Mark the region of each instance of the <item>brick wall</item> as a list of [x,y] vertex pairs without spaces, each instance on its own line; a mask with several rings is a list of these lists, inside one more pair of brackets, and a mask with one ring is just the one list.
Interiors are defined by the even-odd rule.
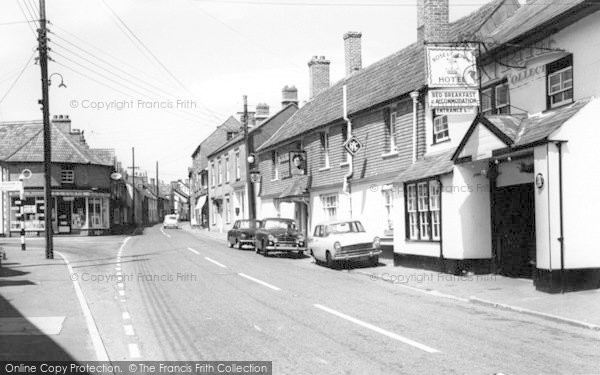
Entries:
[[344,41],[345,57],[345,68],[346,76],[350,75],[355,71],[362,69],[361,35],[363,35],[359,32],[346,32],[343,37]]

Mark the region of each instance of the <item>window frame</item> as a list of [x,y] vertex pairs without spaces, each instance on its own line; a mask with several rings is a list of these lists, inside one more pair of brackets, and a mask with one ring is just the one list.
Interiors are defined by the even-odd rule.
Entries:
[[224,200],[225,221],[225,224],[229,224],[231,221],[231,202],[230,195],[225,195]]
[[[336,220],[339,206],[339,197],[337,193],[332,193],[328,194],[324,194],[320,195],[323,211],[324,216],[326,220]],[[327,201],[332,198],[335,198],[330,201]],[[333,215],[330,214],[333,212]]]
[[393,230],[393,209],[394,205],[393,198],[393,191],[392,189],[388,189],[386,190],[382,190],[382,192],[384,203],[384,208],[386,213],[387,223],[387,229],[389,230]]
[[428,178],[415,181],[411,181],[404,184],[405,198],[405,239],[408,241],[425,242],[440,242],[442,238],[442,185],[439,178]]
[[241,174],[240,155],[240,151],[238,150],[236,150],[235,155],[235,163],[236,177],[236,181],[239,181],[241,178]]
[[[574,100],[573,95],[573,66],[571,65],[564,68],[558,70],[554,72],[547,74],[547,90],[546,94],[550,105],[550,108],[554,108],[573,103]],[[556,76],[560,77],[559,83],[560,89],[555,91],[551,91],[550,79]],[[570,86],[565,88],[564,86],[563,73],[568,72],[569,70],[571,74],[571,78],[566,81],[570,81]],[[554,97],[560,94],[564,98],[560,101],[554,103]],[[570,92],[570,98],[565,98],[565,93]]]
[[278,165],[278,151],[276,150],[272,150],[271,153],[271,163],[272,161],[271,170],[271,180],[274,181],[279,180]]
[[[480,90],[480,106],[479,111],[484,115],[510,114],[510,87],[507,79],[506,79],[493,83],[485,87]],[[499,89],[506,87],[506,103],[498,103],[498,93]],[[483,103],[484,104],[489,97],[489,107],[483,107]],[[490,94],[486,94],[487,91]]]
[[320,142],[321,150],[321,170],[328,169],[330,168],[330,157],[329,153],[330,147],[329,143],[330,139],[329,129],[326,129],[320,132],[320,136],[321,144]]
[[[69,184],[71,185],[75,183],[75,179],[74,170],[72,169],[64,168],[62,169],[61,170],[61,184]],[[65,178],[65,175],[70,175],[70,178]]]
[[392,153],[397,152],[396,136],[397,126],[397,112],[395,111],[391,111],[389,117],[388,131],[389,137],[389,141],[388,148],[387,152]]
[[[433,123],[433,143],[436,144],[446,141],[450,139],[449,132],[448,116],[444,114],[445,115],[439,115],[434,112]],[[441,119],[445,119],[445,129],[440,131],[436,128],[437,124],[436,125],[436,120],[440,120]],[[441,134],[444,134],[445,132],[445,136],[441,136]]]
[[218,159],[217,160],[217,182],[218,186],[221,186],[222,184],[223,179],[222,172],[222,163],[220,158]]
[[224,162],[225,172],[225,182],[227,185],[230,181],[230,177],[229,162],[229,157],[228,154],[225,158],[225,164]]

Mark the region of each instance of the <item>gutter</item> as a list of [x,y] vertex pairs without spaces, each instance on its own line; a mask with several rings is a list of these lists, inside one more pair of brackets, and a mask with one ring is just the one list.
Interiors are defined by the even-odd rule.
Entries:
[[[349,218],[352,219],[352,204],[350,188],[349,184],[349,180],[353,174],[353,155],[348,154],[348,165],[349,169],[347,173],[343,177],[343,192],[348,195],[349,201]],[[343,118],[347,124],[347,142],[352,136],[352,125],[351,121],[348,117],[347,104],[347,86],[344,84],[342,88],[343,90]]]
[[418,117],[417,115],[419,91],[414,91],[409,94],[413,101],[413,116],[412,139],[412,163],[414,164],[417,159],[417,125]]

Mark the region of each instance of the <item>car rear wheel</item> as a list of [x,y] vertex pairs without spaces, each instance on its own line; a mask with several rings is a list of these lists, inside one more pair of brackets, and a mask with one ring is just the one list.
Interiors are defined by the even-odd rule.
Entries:
[[231,249],[232,247],[233,249],[234,244],[230,238],[228,241],[228,244]]
[[379,256],[373,256],[375,257],[371,257],[370,262],[371,266],[377,267],[379,263]]

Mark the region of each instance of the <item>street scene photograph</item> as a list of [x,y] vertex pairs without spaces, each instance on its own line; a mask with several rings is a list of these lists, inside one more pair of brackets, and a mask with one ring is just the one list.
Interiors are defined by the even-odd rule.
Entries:
[[306,374],[600,374],[600,199],[600,146],[592,144],[600,133],[600,0],[4,0],[0,5],[0,247],[0,374],[99,375],[233,374],[237,375]]

